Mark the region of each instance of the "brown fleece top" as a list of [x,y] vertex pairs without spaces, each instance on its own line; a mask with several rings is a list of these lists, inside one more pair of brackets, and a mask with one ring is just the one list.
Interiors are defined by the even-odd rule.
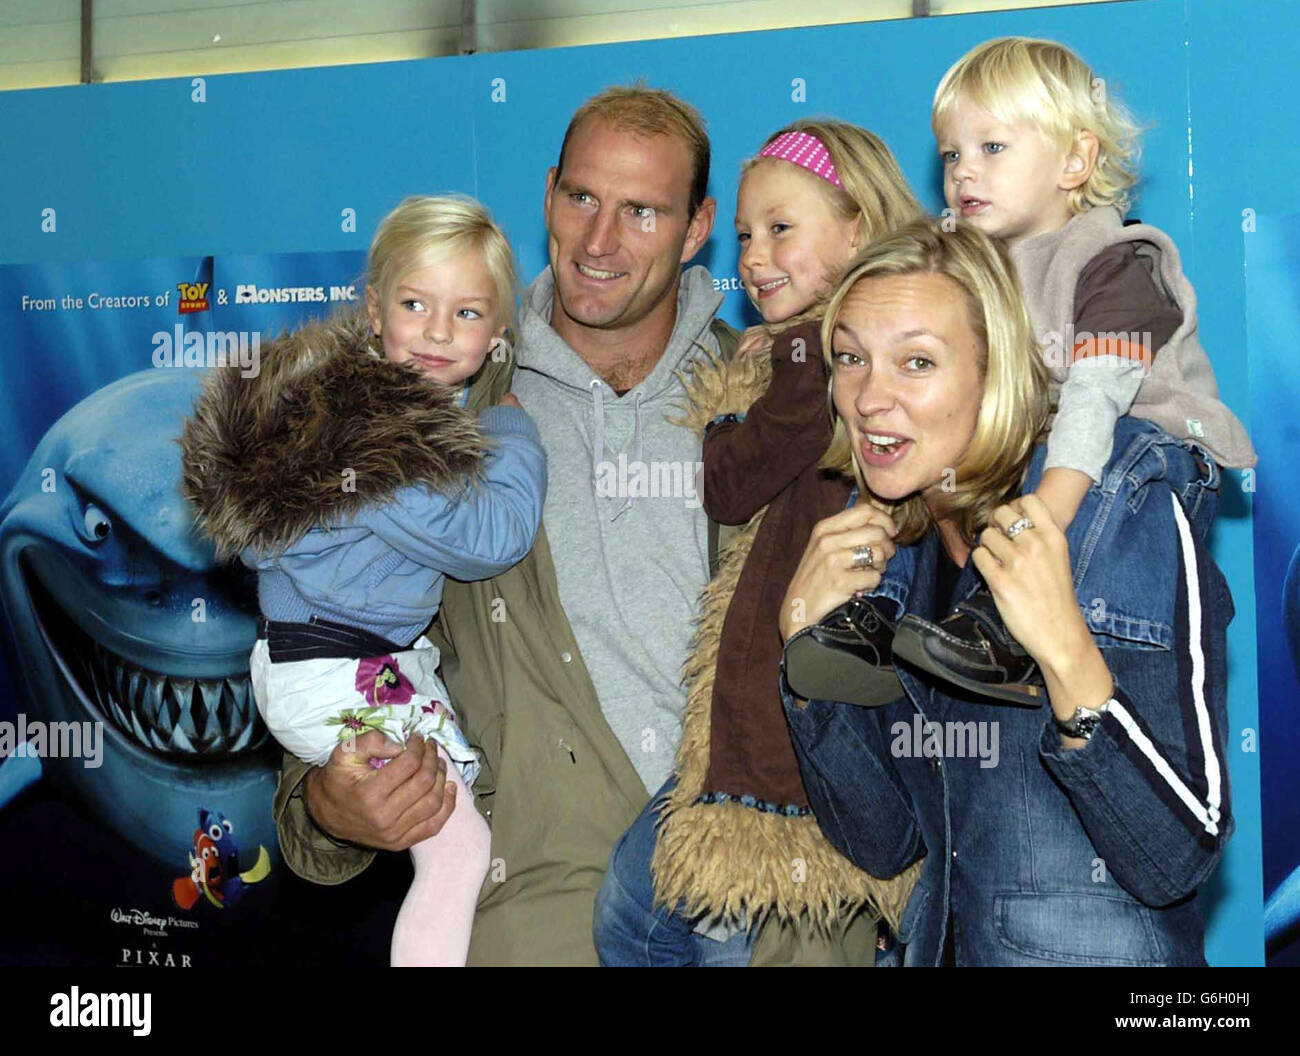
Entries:
[[[851,483],[816,468],[832,437],[818,323],[806,323],[778,335],[772,350],[772,376],[768,391],[752,405],[743,422],[723,422],[709,428],[703,444],[703,504],[710,517],[725,524],[742,524],[767,505],[723,625],[711,706],[710,761],[704,792],[749,795],[772,806],[809,808],[779,696],[779,677],[783,648],[778,621],[785,593],[816,522],[845,508]],[[804,342],[800,361],[791,355]]]

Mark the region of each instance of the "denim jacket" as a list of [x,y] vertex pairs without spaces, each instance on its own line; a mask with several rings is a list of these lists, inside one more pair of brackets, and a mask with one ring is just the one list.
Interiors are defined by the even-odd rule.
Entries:
[[[1114,700],[1083,748],[1064,750],[1048,704],[1033,708],[985,702],[900,664],[904,697],[876,710],[823,700],[797,706],[782,675],[783,700],[811,804],[827,837],[859,866],[879,876],[892,876],[924,854],[926,866],[904,914],[901,932],[908,966],[940,964],[950,924],[957,964],[1203,965],[1203,925],[1194,895],[1215,868],[1232,828],[1226,756],[1226,628],[1234,610],[1225,579],[1204,548],[1203,534],[1217,507],[1218,467],[1194,448],[1139,419],[1121,419],[1110,464],[1067,533],[1078,585],[1085,580],[1097,594],[1078,601],[1116,681]],[[892,559],[876,595],[932,619],[939,537],[933,532]],[[957,583],[956,598],[968,597],[980,584],[970,562]],[[1040,479],[1045,452],[1039,447],[1025,489]]]

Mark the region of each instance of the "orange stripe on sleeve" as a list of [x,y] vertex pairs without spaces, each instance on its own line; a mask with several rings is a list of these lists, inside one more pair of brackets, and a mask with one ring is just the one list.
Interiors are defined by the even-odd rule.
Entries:
[[1072,350],[1071,363],[1096,356],[1109,355],[1140,361],[1148,372],[1151,368],[1153,357],[1148,344],[1144,341],[1130,341],[1131,335],[1105,333],[1078,341]]

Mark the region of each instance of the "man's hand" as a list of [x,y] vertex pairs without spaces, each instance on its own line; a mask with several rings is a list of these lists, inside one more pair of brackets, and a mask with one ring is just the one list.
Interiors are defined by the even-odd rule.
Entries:
[[[350,743],[337,746],[324,767],[313,768],[305,782],[305,796],[308,812],[318,828],[340,840],[382,850],[399,851],[438,834],[456,805],[456,785],[446,782],[446,764],[437,752],[436,744],[413,733],[404,748],[377,731],[369,731]],[[377,769],[370,759],[389,760]]]
[[504,406],[509,406],[522,409],[522,406],[518,399],[511,393],[507,392],[500,398],[499,405]]

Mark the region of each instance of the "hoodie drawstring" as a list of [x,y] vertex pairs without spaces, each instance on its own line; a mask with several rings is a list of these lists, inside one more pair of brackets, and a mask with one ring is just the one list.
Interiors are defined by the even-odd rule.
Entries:
[[[605,422],[603,384],[600,379],[594,378],[588,383],[593,397],[594,427],[592,462],[594,489],[598,487],[600,467],[605,455]],[[634,396],[634,427],[631,463],[640,463],[643,458],[643,442],[641,406],[645,394],[639,390]],[[629,493],[625,502],[610,520],[616,520],[622,513],[631,508],[635,496]]]
[[[639,390],[634,397],[634,426],[632,463],[639,464],[643,461],[641,406],[643,393]],[[634,500],[633,489],[629,488],[629,493],[626,501],[615,514],[611,521],[615,520],[624,512],[632,507]]]
[[602,382],[598,379],[593,379],[588,383],[593,395],[594,415],[594,437],[592,458],[593,478],[593,487],[595,487],[598,479],[600,464],[604,459],[605,439],[605,426],[603,401]]

